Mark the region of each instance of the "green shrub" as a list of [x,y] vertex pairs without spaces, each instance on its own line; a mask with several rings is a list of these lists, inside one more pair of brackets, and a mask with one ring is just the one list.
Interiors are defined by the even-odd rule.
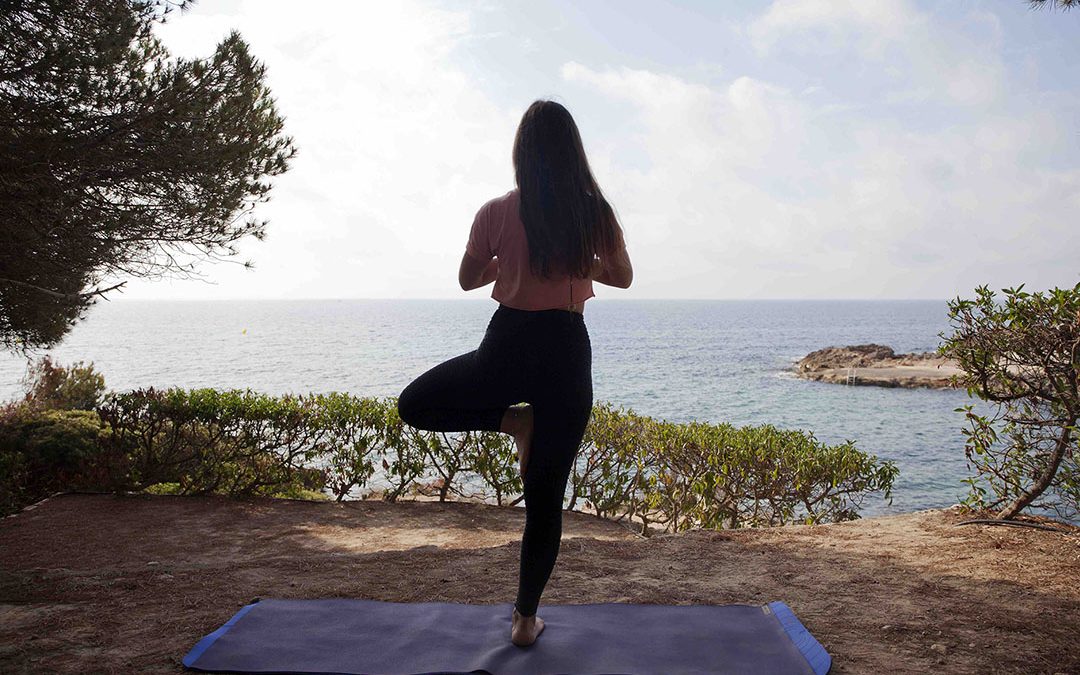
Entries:
[[383,404],[383,448],[381,463],[389,485],[382,495],[385,500],[393,502],[405,494],[427,470],[426,460],[428,456],[430,446],[438,441],[432,432],[422,431],[405,424],[400,418],[394,399],[384,399]]
[[94,410],[105,394],[105,381],[103,376],[94,370],[93,364],[85,365],[81,361],[67,367],[54,363],[47,354],[39,361],[29,367],[26,378],[27,390],[25,402],[32,407],[37,408],[73,410]]
[[247,391],[188,390],[174,389],[162,391],[147,389],[110,396],[97,410],[110,430],[107,456],[113,460],[114,489],[141,490],[156,483],[178,483],[182,494],[221,493],[231,495],[250,495],[296,486],[321,488],[326,478],[307,464],[317,455],[328,430],[319,422],[319,402],[312,398],[267,396]]
[[856,519],[859,505],[868,493],[883,492],[887,499],[898,471],[895,465],[858,451],[851,442],[830,446],[817,441],[813,434],[797,430],[782,430],[770,425],[740,427],[704,424],[672,425],[663,422],[658,451],[660,464],[646,499],[659,513],[653,518],[675,532],[698,526],[712,529],[779,525],[796,522],[815,523]]
[[798,430],[782,430],[769,425],[742,427],[699,423],[679,424],[664,422],[598,405],[591,421],[572,483],[571,505],[580,497],[599,515],[616,520],[635,520],[646,535],[651,527],[671,532],[701,527],[711,529],[838,521],[855,518],[862,501],[869,493],[882,492],[887,499],[898,471],[894,464],[860,452],[849,442],[830,447],[816,440],[812,434]]
[[995,293],[984,286],[976,288],[976,300],[956,299],[948,303],[953,334],[946,336],[939,352],[956,360],[963,372],[958,378],[970,397],[976,396],[994,406],[991,415],[978,415],[971,404],[956,409],[965,414],[965,452],[974,474],[966,480],[971,490],[965,503],[975,508],[996,510],[998,518],[1010,519],[1030,507],[1049,508],[1068,520],[1080,513],[1080,463],[1077,422],[1080,417],[1080,282],[1073,288],[1031,293],[1018,289],[1004,289],[1004,302],[997,302]]
[[657,433],[660,428],[652,419],[636,415],[633,411],[618,410],[605,402],[594,406],[578,457],[569,479],[570,493],[568,508],[574,509],[579,503],[599,516],[615,520],[630,518],[648,521],[647,507],[644,502],[644,492],[650,473],[655,471],[659,457],[651,450],[657,446]]
[[25,404],[14,404],[6,407],[0,415],[0,507],[6,514],[57,491],[76,489],[97,489],[100,472],[98,464],[102,442],[107,433],[95,412],[80,410],[37,410]]
[[[440,498],[479,497],[500,504],[517,504],[523,499],[515,446],[510,436],[492,432],[433,433],[406,426],[398,416],[396,398],[361,398],[341,393],[276,397],[238,390],[192,389],[144,390],[108,395],[94,412],[11,406],[0,418],[0,472],[0,506],[10,510],[45,489],[70,489],[75,486],[165,494],[267,495],[306,498],[322,495],[342,499],[358,491],[370,491],[378,467],[382,466],[383,498],[393,502],[431,479]],[[679,424],[658,421],[601,403],[595,406],[569,484],[569,508],[580,507],[608,519],[633,521],[643,532],[820,522],[854,518],[865,495],[881,491],[888,496],[897,468],[858,451],[851,442],[827,447],[808,433],[765,426],[737,428],[729,425]],[[33,483],[32,476],[49,476],[43,484]]]
[[468,440],[465,446],[467,461],[466,467],[468,474],[477,476],[489,492],[480,493],[480,497],[486,500],[492,500],[499,505],[515,505],[523,499],[522,493],[523,489],[522,479],[519,473],[516,447],[512,438],[508,435],[495,432],[483,431],[467,433]]
[[24,506],[35,501],[27,489],[28,473],[23,454],[0,448],[0,517],[15,512]]
[[327,501],[331,499],[331,496],[322,491],[303,487],[298,485],[289,485],[282,487],[264,491],[259,495],[276,498],[293,499],[312,501]]
[[[417,488],[420,481],[430,479],[438,491],[441,502],[453,495],[493,501],[499,505],[513,505],[521,500],[522,483],[517,468],[517,452],[511,436],[499,433],[484,431],[454,432],[434,432],[419,430],[404,424],[398,415],[396,397],[373,400],[373,405],[381,409],[384,421],[382,442],[380,448],[381,464],[389,485],[383,493],[384,500],[393,501]],[[467,490],[464,483],[473,478],[474,489]]]
[[353,490],[366,487],[376,469],[376,457],[383,451],[387,425],[386,407],[374,398],[359,398],[337,392],[324,395],[314,395],[308,399],[311,405],[312,413],[309,423],[325,430],[326,435],[316,447],[320,457],[319,463],[325,472],[325,484],[339,502]]
[[178,495],[182,494],[181,486],[177,483],[156,483],[143,489],[143,492],[147,494],[158,495]]
[[[394,426],[385,404],[375,399],[363,399],[340,393],[274,397],[241,390],[220,391],[209,389],[157,391],[149,388],[110,396],[99,408],[99,414],[112,431],[107,456],[113,459],[114,489],[141,490],[154,484],[175,483],[181,494],[292,494],[328,490],[340,500],[355,488],[364,488],[374,473],[377,456],[384,453],[388,427]],[[412,430],[398,429],[402,438],[409,437]]]

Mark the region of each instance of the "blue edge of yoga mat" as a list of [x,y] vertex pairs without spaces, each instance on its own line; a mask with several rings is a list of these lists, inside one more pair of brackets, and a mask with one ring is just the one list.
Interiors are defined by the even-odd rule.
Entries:
[[[774,601],[764,606],[776,619],[788,637],[801,654],[814,675],[827,675],[831,667],[831,657],[823,647],[801,623],[790,608],[784,602]],[[223,672],[200,668],[197,663],[200,657],[245,616],[249,612],[258,605],[259,599],[242,608],[221,627],[202,638],[183,659],[183,666],[193,670],[206,670],[206,672]],[[307,675],[342,675],[337,672],[315,671],[302,671]],[[247,672],[269,672],[263,670]]]

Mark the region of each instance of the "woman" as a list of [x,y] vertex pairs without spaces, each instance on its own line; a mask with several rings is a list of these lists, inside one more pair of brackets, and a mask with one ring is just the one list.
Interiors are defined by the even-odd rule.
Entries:
[[629,287],[633,274],[621,227],[593,177],[576,124],[567,109],[553,101],[536,101],[525,111],[515,136],[513,159],[517,188],[484,204],[475,217],[459,271],[459,284],[467,291],[495,282],[491,297],[500,302],[477,349],[444,362],[418,377],[402,391],[398,403],[401,420],[416,428],[440,431],[489,430],[511,434],[515,439],[524,489],[526,521],[522,540],[518,590],[512,617],[511,641],[517,646],[531,646],[545,626],[535,611],[555,562],[560,544],[564,492],[592,407],[591,347],[583,316],[584,302],[593,295],[592,281],[622,288]]

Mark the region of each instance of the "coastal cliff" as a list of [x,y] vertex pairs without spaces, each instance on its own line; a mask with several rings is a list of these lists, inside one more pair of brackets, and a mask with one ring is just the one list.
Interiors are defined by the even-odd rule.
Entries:
[[842,384],[889,387],[924,388],[954,388],[953,377],[962,373],[955,363],[932,352],[897,354],[889,346],[874,344],[865,344],[840,347],[829,347],[812,352],[795,363],[795,371],[798,376],[805,379]]

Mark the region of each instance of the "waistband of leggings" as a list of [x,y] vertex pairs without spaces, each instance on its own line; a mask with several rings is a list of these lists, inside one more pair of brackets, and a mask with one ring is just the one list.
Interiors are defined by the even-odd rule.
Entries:
[[538,318],[552,317],[554,320],[571,321],[584,323],[584,318],[582,313],[559,309],[537,310],[524,310],[510,307],[500,303],[495,313],[508,316],[533,319]]

